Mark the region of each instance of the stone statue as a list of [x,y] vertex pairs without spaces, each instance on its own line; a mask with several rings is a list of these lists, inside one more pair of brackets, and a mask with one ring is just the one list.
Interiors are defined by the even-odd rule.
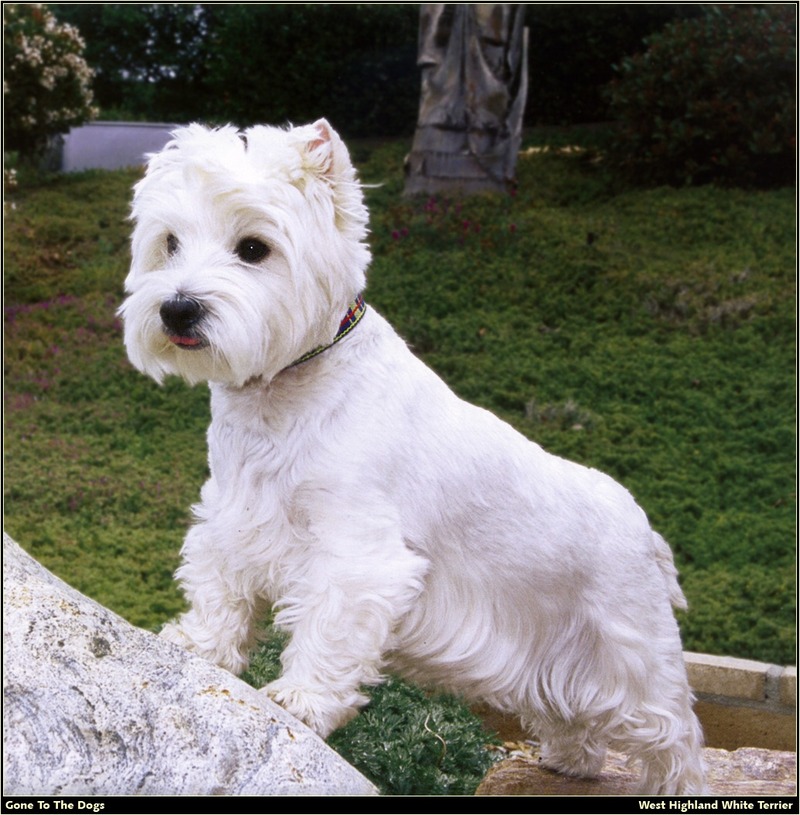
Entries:
[[527,92],[527,29],[523,26],[524,4],[421,4],[418,64],[423,72],[419,116],[411,153],[406,160],[406,194],[446,192],[467,194],[484,191],[503,191],[513,186],[516,160],[521,140],[522,122]]

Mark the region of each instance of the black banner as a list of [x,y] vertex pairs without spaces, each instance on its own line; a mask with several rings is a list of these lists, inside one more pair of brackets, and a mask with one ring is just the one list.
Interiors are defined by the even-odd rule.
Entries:
[[[6,796],[2,797],[2,813],[45,813],[52,815],[59,813],[102,813],[106,815],[141,815],[145,811],[162,812],[167,808],[175,807],[184,812],[261,814],[267,811],[275,813],[281,810],[274,797],[182,796],[124,796]],[[616,815],[647,812],[666,813],[798,813],[798,798],[761,796],[683,798],[679,797],[589,796],[552,797],[547,796],[516,796],[527,799],[524,811],[532,813],[542,812],[596,815],[598,811],[612,812]],[[497,812],[498,796],[481,797],[459,797],[458,812]],[[374,813],[382,809],[380,797],[346,797],[348,813]],[[342,804],[333,805],[325,798],[317,796],[296,796],[290,808],[295,812],[301,800],[307,804],[303,811],[311,811],[308,806],[313,800],[320,803],[313,809],[322,812],[334,805],[338,812]],[[441,798],[429,797],[430,802],[442,802]],[[390,805],[390,811],[396,811],[396,805]]]

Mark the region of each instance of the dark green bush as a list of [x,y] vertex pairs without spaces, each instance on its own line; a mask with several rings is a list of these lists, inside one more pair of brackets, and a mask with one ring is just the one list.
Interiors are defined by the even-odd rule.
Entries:
[[328,743],[349,762],[376,784],[384,795],[472,795],[492,764],[492,753],[486,749],[486,745],[498,743],[497,738],[483,728],[479,719],[468,711],[456,697],[441,694],[429,695],[422,690],[392,677],[386,683],[370,690],[371,702],[354,720],[331,736]]
[[526,126],[547,125],[559,126],[580,123],[608,121],[608,101],[602,90],[614,77],[613,65],[626,55],[641,49],[645,38],[664,27],[669,21],[696,15],[699,7],[689,4],[653,3],[578,5],[568,4],[532,3],[525,6],[525,22],[529,29],[529,86],[525,120]]
[[[498,744],[497,736],[485,729],[476,715],[470,712],[465,703],[448,694],[431,694],[391,676],[385,684],[364,690],[370,698],[368,706],[353,720],[329,737],[329,745],[366,776],[386,795],[472,795],[493,762],[493,752],[486,746]],[[249,668],[241,678],[259,689],[280,675],[280,657],[289,637],[271,627],[265,630],[261,644],[252,656]]]
[[671,23],[662,32],[647,39],[647,51],[623,60],[616,68],[618,75],[609,88],[612,116],[621,124],[611,144],[611,161],[632,178],[645,183],[690,184],[716,182],[752,186],[769,186],[792,182],[795,147],[795,76],[796,24],[793,4],[760,5],[708,6],[700,17]]
[[325,115],[345,137],[411,134],[416,121],[420,84],[416,60],[419,7],[412,4],[184,4],[145,3],[139,4],[52,4],[55,15],[78,28],[86,40],[86,57],[95,70],[95,92],[105,118],[177,122],[196,120],[233,123],[244,126],[255,123],[281,124],[288,121],[300,124]]

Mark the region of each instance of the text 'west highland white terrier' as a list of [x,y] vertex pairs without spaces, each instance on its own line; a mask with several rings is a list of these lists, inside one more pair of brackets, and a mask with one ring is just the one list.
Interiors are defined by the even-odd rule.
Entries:
[[133,200],[132,263],[123,308],[126,347],[133,365],[158,381],[174,373],[190,383],[209,381],[213,419],[208,434],[211,473],[183,548],[178,576],[191,607],[162,634],[236,674],[245,669],[263,614],[273,604],[277,625],[292,635],[282,657],[283,674],[265,691],[323,737],[347,722],[366,701],[360,686],[378,683],[384,669],[514,714],[542,741],[544,764],[572,776],[598,774],[608,746],[642,762],[642,793],[697,794],[704,791],[701,731],[693,711],[673,606],[684,606],[670,550],[625,489],[599,472],[550,455],[491,414],[461,401],[413,354],[382,317],[364,304],[367,210],[347,149],[325,120],[299,128],[207,129],[196,124],[175,132],[172,143],[151,159]]

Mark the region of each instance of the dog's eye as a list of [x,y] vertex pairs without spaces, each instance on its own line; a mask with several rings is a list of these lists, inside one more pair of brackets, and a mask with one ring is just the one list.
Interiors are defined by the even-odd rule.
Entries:
[[175,254],[177,252],[179,245],[178,239],[171,233],[166,236],[166,246],[168,254],[171,255]]
[[237,255],[242,261],[252,264],[258,263],[268,255],[270,251],[269,247],[263,242],[256,238],[248,237],[239,241],[235,251]]

